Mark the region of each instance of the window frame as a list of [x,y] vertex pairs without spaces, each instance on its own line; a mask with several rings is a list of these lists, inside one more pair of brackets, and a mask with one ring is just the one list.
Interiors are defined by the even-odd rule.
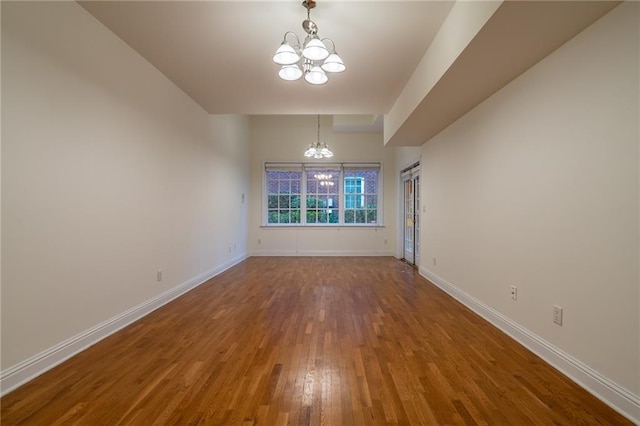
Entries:
[[[303,213],[301,213],[301,224],[305,226],[336,226],[340,224],[343,208],[339,207],[341,206],[342,191],[341,184],[343,177],[342,168],[335,164],[323,164],[309,163],[306,168],[303,163],[303,176],[304,184],[302,188],[303,193],[301,196]],[[308,199],[310,195],[319,197],[322,192],[316,191],[310,194],[307,187],[308,183],[308,178],[307,173],[337,173],[337,193],[336,193],[338,208],[338,223],[324,222],[317,222],[307,223],[307,214],[309,210],[321,211],[317,206],[315,209],[308,209]]]
[[[383,164],[379,162],[353,163],[299,163],[265,162],[262,175],[263,182],[262,189],[262,227],[274,228],[291,227],[317,228],[334,227],[384,227],[383,216]],[[349,171],[353,169],[377,169],[376,223],[348,223],[344,221],[346,208],[345,187],[345,170]],[[300,223],[269,223],[268,208],[268,180],[267,171],[295,171],[301,173],[300,196]],[[337,198],[338,206],[338,223],[307,223],[307,172],[311,170],[325,171],[329,170],[339,173]],[[363,190],[365,184],[363,180]]]
[[[292,165],[283,165],[279,164],[276,166],[265,164],[263,175],[264,184],[263,187],[263,208],[262,206],[263,224],[272,227],[279,227],[300,226],[303,218],[302,215],[303,209],[302,207],[303,201],[302,197],[304,192],[303,185],[303,177],[302,170]],[[301,172],[300,181],[300,195],[299,193],[301,207],[300,208],[300,223],[269,223],[269,196],[270,196],[268,184],[267,174],[269,171],[290,172]],[[287,210],[291,213],[292,210],[291,205]],[[274,194],[280,197],[280,193]],[[291,192],[288,196],[292,197]],[[279,207],[277,211],[280,211]]]

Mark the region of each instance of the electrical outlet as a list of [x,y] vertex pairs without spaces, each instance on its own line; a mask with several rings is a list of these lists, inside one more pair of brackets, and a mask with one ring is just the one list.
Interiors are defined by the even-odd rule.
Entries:
[[157,282],[161,282],[163,278],[163,272],[162,270],[158,270],[157,273]]
[[563,321],[563,308],[557,305],[554,305],[553,310],[553,322],[559,325],[562,325]]
[[258,245],[261,245],[262,242],[261,239],[258,239],[257,241]]
[[517,300],[517,288],[516,286],[512,286],[510,287],[510,291],[511,299],[513,300]]
[[388,240],[386,239],[384,239],[384,245],[387,245],[388,244]]
[[435,266],[437,265],[437,261],[436,257],[433,257],[433,265]]

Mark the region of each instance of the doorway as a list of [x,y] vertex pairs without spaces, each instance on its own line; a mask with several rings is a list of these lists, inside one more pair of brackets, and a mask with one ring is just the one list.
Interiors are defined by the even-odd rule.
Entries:
[[401,175],[403,186],[403,226],[404,230],[403,235],[403,259],[408,263],[418,266],[420,249],[419,244],[420,222],[420,179],[419,181],[420,170],[419,163],[417,163],[402,171]]

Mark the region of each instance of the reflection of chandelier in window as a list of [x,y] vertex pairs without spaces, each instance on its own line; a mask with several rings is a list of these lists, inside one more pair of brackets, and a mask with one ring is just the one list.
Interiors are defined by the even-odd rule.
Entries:
[[319,180],[319,184],[322,186],[334,186],[335,183],[332,180],[332,175],[330,174],[321,174],[323,173],[314,175],[315,179]]

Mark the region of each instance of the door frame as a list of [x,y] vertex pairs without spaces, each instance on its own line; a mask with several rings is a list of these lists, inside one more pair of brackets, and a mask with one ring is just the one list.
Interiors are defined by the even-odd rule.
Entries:
[[[420,163],[417,162],[400,171],[400,200],[401,246],[399,251],[401,259],[414,266],[419,268],[420,254]],[[412,246],[410,252],[407,250],[407,234],[409,221],[412,235],[409,241]],[[407,183],[409,180],[412,191],[412,200],[407,200]],[[407,201],[411,203],[409,210],[413,210],[407,213]],[[408,252],[411,256],[406,256]]]

